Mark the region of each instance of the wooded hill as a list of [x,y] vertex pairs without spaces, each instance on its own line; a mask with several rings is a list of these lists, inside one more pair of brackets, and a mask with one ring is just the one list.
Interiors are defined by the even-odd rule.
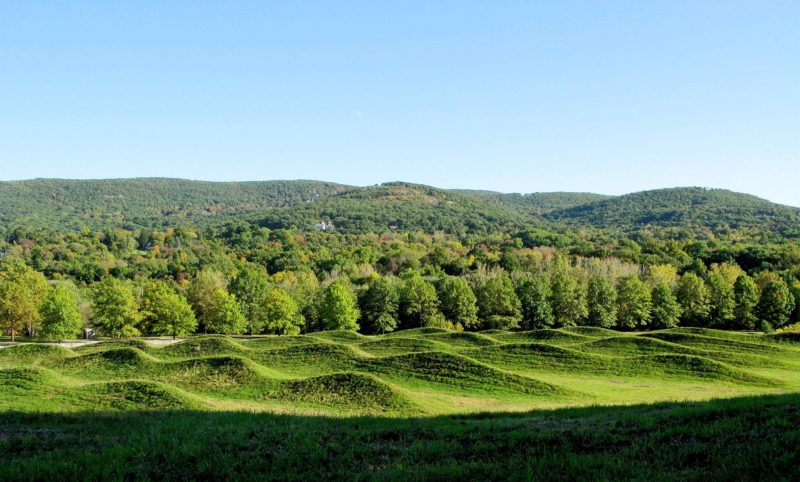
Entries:
[[714,231],[734,229],[751,229],[797,235],[800,231],[800,209],[773,203],[755,196],[725,190],[691,187],[654,190],[635,193],[584,204],[548,213],[546,217],[551,220],[575,226],[591,226],[599,228],[619,228],[628,229],[641,226],[651,226],[681,228],[689,230],[706,228]]
[[769,233],[792,237],[800,236],[800,209],[777,204],[749,195],[718,189],[676,188],[647,191],[614,197],[588,193],[556,193],[507,194],[488,191],[447,190],[421,185],[398,182],[362,187],[315,181],[211,182],[156,178],[106,180],[64,180],[46,179],[0,182],[0,222],[6,232],[15,228],[55,230],[76,229],[86,226],[93,229],[108,228],[166,227],[176,225],[208,226],[222,224],[235,219],[250,221],[271,228],[314,229],[318,223],[332,224],[335,231],[347,233],[384,232],[389,230],[444,231],[455,234],[518,230],[538,226],[567,229],[590,228],[630,231],[651,227],[716,232],[744,231]]

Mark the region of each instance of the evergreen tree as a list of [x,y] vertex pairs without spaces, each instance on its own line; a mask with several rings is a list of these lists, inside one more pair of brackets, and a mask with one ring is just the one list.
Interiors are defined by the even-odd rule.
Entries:
[[759,299],[759,289],[755,281],[750,277],[745,274],[738,277],[734,285],[734,323],[736,328],[741,329],[751,330],[755,328],[758,321],[755,312]]
[[529,277],[523,277],[517,284],[517,295],[521,304],[522,321],[521,326],[525,329],[540,329],[552,327],[555,321],[550,303],[551,294],[549,277],[543,274]]
[[106,335],[117,338],[122,337],[138,336],[140,332],[137,326],[142,317],[137,299],[129,282],[110,277],[107,277],[93,285],[93,310],[94,320]]
[[693,326],[707,326],[711,308],[710,303],[710,295],[703,279],[693,273],[687,273],[679,280],[677,294],[678,301],[681,306],[683,324]]
[[653,288],[652,293],[651,327],[660,329],[677,327],[679,323],[681,312],[681,307],[671,287],[666,282],[661,282]]
[[325,288],[320,309],[320,315],[326,330],[350,330],[355,331],[359,329],[358,321],[360,314],[356,300],[350,289],[345,281],[338,280]]
[[614,287],[607,277],[603,276],[594,276],[589,279],[587,291],[588,311],[588,324],[594,326],[606,328],[610,328],[614,327],[617,321],[617,294]]
[[620,278],[617,289],[617,313],[618,327],[625,329],[634,329],[644,327],[648,325],[651,319],[652,300],[650,291],[637,275],[630,275]]
[[440,301],[440,308],[442,313],[446,319],[457,326],[460,326],[466,329],[477,329],[479,325],[478,316],[477,299],[469,285],[463,278],[450,276],[445,276],[439,284],[438,289],[438,297]]
[[58,284],[50,291],[40,307],[40,312],[42,319],[42,334],[49,340],[61,340],[79,336],[83,325],[83,319],[78,306],[78,297],[75,290],[64,284]]

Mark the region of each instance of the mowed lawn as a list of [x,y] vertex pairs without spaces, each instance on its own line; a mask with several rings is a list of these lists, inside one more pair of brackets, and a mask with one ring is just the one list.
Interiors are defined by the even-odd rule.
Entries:
[[325,332],[302,336],[237,338],[217,336],[192,337],[174,344],[153,344],[141,339],[117,340],[74,348],[32,343],[0,349],[0,479],[209,479],[232,478],[318,480],[325,479],[551,479],[574,480],[732,479],[797,480],[800,461],[800,342],[791,335],[768,335],[685,328],[633,334],[588,328],[520,332],[461,333],[421,328],[371,338],[350,332]]

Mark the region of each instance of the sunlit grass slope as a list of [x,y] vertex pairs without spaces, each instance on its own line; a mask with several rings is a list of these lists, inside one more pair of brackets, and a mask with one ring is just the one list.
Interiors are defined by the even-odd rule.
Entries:
[[141,339],[108,341],[72,349],[42,344],[26,344],[0,349],[0,410],[30,411],[112,411],[177,409],[266,411],[307,414],[420,416],[483,411],[515,411],[570,406],[696,400],[747,395],[800,392],[800,341],[790,337],[693,329],[676,329],[636,334],[584,328],[519,332],[492,330],[480,333],[460,333],[437,329],[408,330],[381,336],[365,336],[350,332],[328,332],[286,337],[253,337],[197,336],[169,345],[155,345]]

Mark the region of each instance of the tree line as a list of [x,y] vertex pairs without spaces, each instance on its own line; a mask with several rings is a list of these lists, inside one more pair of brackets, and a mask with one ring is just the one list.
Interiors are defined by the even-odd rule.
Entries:
[[209,266],[183,278],[124,277],[109,275],[90,283],[77,283],[70,278],[50,279],[17,257],[5,256],[0,262],[0,323],[5,334],[15,336],[22,334],[60,340],[78,336],[83,328],[91,327],[112,338],[145,335],[181,336],[196,333],[292,335],[323,330],[356,330],[370,335],[417,327],[435,327],[473,331],[492,329],[525,330],[585,325],[622,330],[641,330],[688,326],[768,331],[798,322],[800,314],[800,281],[795,277],[765,270],[751,276],[735,263],[702,264],[682,273],[671,264],[636,266],[613,259],[574,258],[553,250],[525,270],[507,270],[501,266],[479,265],[463,274],[451,275],[442,270],[407,268],[396,273],[379,271],[366,264],[348,273],[336,268],[319,277],[311,270],[284,270],[271,273],[262,265],[239,258],[229,273]]

